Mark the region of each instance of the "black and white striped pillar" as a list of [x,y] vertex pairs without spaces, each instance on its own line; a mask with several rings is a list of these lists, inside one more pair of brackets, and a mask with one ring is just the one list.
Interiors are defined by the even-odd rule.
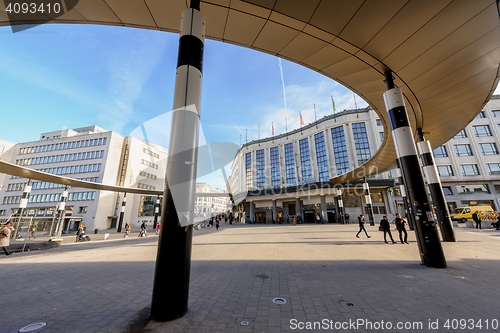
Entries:
[[367,181],[366,177],[364,177],[363,187],[365,198],[365,202],[367,207],[370,226],[374,226],[375,225],[374,216],[372,205],[372,202],[369,189],[369,185]]
[[169,157],[167,165],[164,195],[160,220],[161,226],[155,270],[151,310],[151,317],[158,321],[169,321],[183,316],[188,311],[188,303],[195,199],[198,150],[203,55],[205,34],[205,20],[200,11],[200,0],[191,0],[190,7],[184,10],[181,16],[181,21],[174,97],[169,149]]
[[337,188],[336,191],[337,200],[338,212],[338,219],[341,224],[345,224],[345,215],[343,206],[342,193],[341,189]]
[[154,214],[153,230],[154,229],[156,229],[158,225],[159,208],[160,206],[160,196],[158,196],[155,203]]
[[125,191],[122,201],[122,203],[119,217],[118,228],[117,226],[117,231],[119,234],[122,230],[122,228],[124,216],[126,205],[126,193]]
[[57,207],[57,229],[55,233],[57,237],[61,237],[62,231],[64,227],[65,208],[68,196],[68,187],[66,184],[64,191],[62,192],[61,199]]
[[[427,182],[434,205],[443,241],[455,242],[456,240],[454,233],[452,224],[444,194],[437,169],[435,165],[431,147],[429,141],[420,141],[417,144],[423,166],[424,172],[427,178]],[[423,133],[419,129],[419,137],[423,140]]]
[[385,74],[386,83],[388,91],[383,94],[384,100],[389,117],[398,162],[401,169],[403,180],[408,191],[407,195],[412,206],[412,211],[415,215],[416,227],[416,236],[419,247],[422,264],[429,267],[440,268],[445,268],[447,265],[439,238],[435,222],[428,219],[428,214],[432,214],[422,173],[408,116],[406,110],[403,95],[400,88],[395,88],[391,70],[387,70]]
[[28,201],[30,193],[32,189],[32,179],[29,179],[23,190],[23,194],[20,201],[17,212],[18,216],[19,216],[17,224],[14,228],[14,234],[13,239],[16,239],[20,226],[22,217],[27,206]]

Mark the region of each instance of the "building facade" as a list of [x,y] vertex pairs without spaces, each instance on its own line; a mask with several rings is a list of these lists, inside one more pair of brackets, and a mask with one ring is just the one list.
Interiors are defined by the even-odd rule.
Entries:
[[231,208],[229,205],[229,196],[218,196],[220,195],[227,194],[226,190],[211,187],[208,183],[200,182],[196,184],[196,190],[197,194],[195,204],[194,212],[196,217],[211,217],[215,215],[223,213],[227,213]]
[[[291,216],[300,215],[304,222],[344,222],[341,216],[347,213],[352,220],[361,214],[370,214],[361,179],[359,183],[330,185],[329,179],[360,166],[375,154],[384,138],[382,122],[373,110],[367,108],[340,112],[323,118],[313,123],[288,133],[244,144],[239,151],[233,163],[229,184],[234,202],[233,212],[242,222],[273,223],[287,222]],[[491,205],[494,210],[500,211],[500,157],[498,148],[500,143],[500,95],[494,95],[484,109],[469,125],[443,146],[437,147],[433,152],[450,212],[459,206],[480,205]],[[397,174],[392,171],[381,173],[368,179],[373,220],[378,221],[385,215],[405,212],[401,193],[393,178]]]
[[[97,126],[89,126],[71,130],[67,129],[59,131],[42,133],[39,141],[29,142],[12,145],[1,157],[9,156],[12,163],[48,173],[104,184],[155,190],[163,190],[167,156],[166,148],[131,137],[124,137],[117,133],[103,129]],[[64,217],[64,232],[74,231],[82,222],[89,229],[107,229],[116,227],[122,204],[124,193],[119,193],[81,188],[69,188]],[[57,204],[61,201],[64,185],[33,180],[26,210],[24,217],[33,218],[33,223],[38,224],[38,230],[46,230],[51,228]],[[4,180],[0,193],[0,218],[6,218],[17,211],[25,188],[31,180],[7,175]],[[154,216],[154,207],[157,198],[153,196],[146,196],[135,194],[128,194],[124,214],[124,221],[134,226],[138,225],[145,220],[152,223]]]

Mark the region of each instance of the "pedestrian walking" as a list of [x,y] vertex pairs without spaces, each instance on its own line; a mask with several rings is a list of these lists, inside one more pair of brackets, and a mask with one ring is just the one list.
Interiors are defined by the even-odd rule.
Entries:
[[124,238],[126,238],[130,237],[131,230],[131,226],[127,223],[126,222],[125,229],[125,233]]
[[364,231],[367,237],[367,238],[371,238],[371,236],[369,236],[364,226],[365,223],[364,216],[363,214],[359,216],[358,219],[359,226],[360,228],[357,234],[356,235],[357,238],[359,238],[359,233],[361,233],[361,231]]
[[33,227],[31,231],[28,234],[28,239],[32,239],[30,238],[36,239],[35,235],[36,231],[36,227]]
[[146,220],[144,220],[141,225],[141,227],[140,225],[141,230],[138,237],[147,237],[147,225]]
[[0,245],[2,248],[6,256],[12,255],[10,254],[12,253],[8,251],[7,248],[10,244],[10,239],[13,228],[10,221],[6,221],[4,225],[0,231]]
[[297,223],[296,220],[295,216],[292,216],[292,226],[296,226]]
[[[396,228],[399,234],[399,238],[401,242],[401,244],[409,244],[407,240],[407,232],[405,227],[406,221],[403,219],[401,217],[400,212],[396,213],[395,224],[396,224]],[[404,233],[404,237],[403,239],[403,235]]]
[[156,233],[155,231],[156,235],[159,235],[160,231],[160,223],[159,221],[156,225]]
[[217,218],[216,223],[216,230],[219,230],[220,224],[220,222]]
[[345,217],[345,223],[348,224],[349,224],[350,218],[349,214],[346,213],[344,217]]
[[476,211],[472,214],[472,218],[473,220],[476,224],[476,229],[482,229],[481,222],[482,222],[480,213],[478,212],[480,211]]
[[384,242],[387,243],[388,243],[386,236],[388,234],[393,244],[397,243],[394,240],[390,230],[390,225],[388,219],[388,218],[385,214],[380,222],[380,226],[382,230],[384,233]]

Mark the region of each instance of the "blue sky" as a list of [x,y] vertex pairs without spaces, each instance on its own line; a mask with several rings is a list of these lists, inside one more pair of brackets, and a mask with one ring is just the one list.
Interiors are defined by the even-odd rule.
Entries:
[[[2,120],[0,124],[0,138],[14,142],[37,141],[41,132],[95,125],[117,132],[125,136],[139,134],[146,123],[148,140],[168,147],[168,124],[162,126],[172,106],[178,43],[178,34],[130,28],[90,25],[45,24],[14,34],[9,26],[0,28],[0,74],[2,85],[0,93]],[[205,45],[201,113],[201,123],[206,140],[210,142],[225,141],[237,144],[245,143],[247,130],[249,141],[257,139],[260,131],[260,138],[270,137],[273,122],[276,134],[285,133],[285,114],[288,120],[288,131],[300,127],[299,111],[307,124],[315,120],[315,110],[318,119],[333,112],[331,96],[335,99],[337,110],[355,108],[355,99],[352,92],[335,82],[315,72],[285,60],[281,61],[283,82],[278,58],[229,44],[207,40]],[[356,96],[357,107],[364,107],[368,104]],[[223,182],[213,180],[213,186],[224,187]],[[286,112],[284,100],[283,80],[286,93]]]

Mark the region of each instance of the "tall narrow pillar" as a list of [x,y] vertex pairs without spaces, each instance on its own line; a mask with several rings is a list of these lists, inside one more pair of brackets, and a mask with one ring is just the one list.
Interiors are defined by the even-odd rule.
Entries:
[[176,77],[169,149],[162,209],[160,220],[161,226],[159,238],[152,297],[151,316],[155,321],[169,321],[183,316],[188,311],[188,304],[194,213],[199,130],[201,88],[203,55],[205,32],[205,22],[200,10],[200,0],[191,0],[190,8],[182,11]]
[[255,204],[253,202],[249,202],[250,219],[250,223],[249,221],[250,225],[251,223],[255,223]]
[[427,182],[432,199],[436,209],[436,213],[443,241],[455,242],[456,241],[451,220],[437,169],[435,165],[431,147],[429,141],[424,141],[423,134],[420,128],[419,130],[419,134],[421,141],[417,143],[423,165],[423,168],[427,177]]
[[61,201],[58,206],[57,209],[57,228],[56,233],[57,237],[61,237],[62,231],[64,224],[64,219],[66,210],[65,209],[66,204],[68,196],[68,186],[66,185],[64,190],[62,194]]
[[337,215],[338,213],[338,220],[341,224],[345,224],[345,214],[343,206],[342,193],[341,189],[336,189],[337,202],[338,210]]
[[277,218],[277,203],[275,199],[273,199],[272,202],[272,221],[275,221],[273,222],[278,223]]
[[160,208],[160,196],[158,196],[155,203],[154,216],[154,220],[153,227],[155,230],[158,226],[159,206]]
[[402,198],[405,209],[407,216],[406,215],[407,220],[410,230],[415,230],[415,224],[416,224],[412,208],[411,207],[408,202],[407,193],[403,180],[401,170],[399,166],[399,162],[397,161],[398,166],[399,167],[394,170],[396,170],[397,178]]
[[321,216],[321,217],[323,225],[324,223],[328,223],[328,217],[327,212],[326,199],[325,195],[320,195]]
[[120,211],[119,220],[117,228],[117,232],[120,233],[122,230],[122,228],[124,216],[126,205],[126,193],[125,191],[122,201],[122,203]]
[[432,214],[422,173],[408,116],[406,110],[403,95],[400,88],[395,88],[391,70],[385,71],[385,77],[388,91],[384,95],[384,100],[389,117],[397,157],[401,170],[404,182],[408,190],[407,194],[413,209],[416,215],[416,236],[419,247],[422,264],[430,267],[443,268],[447,266],[440,240],[439,239],[435,222],[428,219],[428,213]]
[[363,190],[364,188],[365,202],[367,207],[369,220],[370,226],[374,226],[375,225],[373,209],[372,204],[372,202],[369,189],[369,185],[367,181],[366,177],[364,177]]
[[13,239],[16,239],[18,233],[20,228],[21,222],[22,217],[27,206],[28,201],[30,193],[32,189],[32,179],[29,179],[27,183],[24,188],[23,194],[21,199],[20,202],[17,213],[19,217],[17,224],[14,231]]
[[300,198],[296,198],[296,218],[299,214],[301,216],[301,220],[304,221],[303,219],[304,217],[302,215],[301,203]]

